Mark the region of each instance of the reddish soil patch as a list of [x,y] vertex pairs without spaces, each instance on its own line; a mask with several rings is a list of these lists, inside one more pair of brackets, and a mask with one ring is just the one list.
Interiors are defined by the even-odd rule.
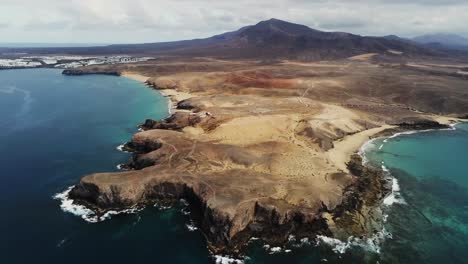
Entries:
[[297,80],[293,79],[276,78],[269,73],[261,71],[250,71],[246,72],[242,72],[230,73],[226,78],[226,82],[245,88],[253,87],[260,88],[289,88],[293,87],[297,85]]

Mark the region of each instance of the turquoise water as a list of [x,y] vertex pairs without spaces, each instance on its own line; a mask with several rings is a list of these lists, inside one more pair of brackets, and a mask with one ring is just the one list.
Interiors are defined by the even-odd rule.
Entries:
[[[188,230],[189,217],[182,212],[182,206],[164,210],[149,208],[135,214],[114,216],[109,220],[93,224],[60,209],[60,202],[51,198],[77,182],[82,175],[102,171],[117,171],[116,165],[127,161],[130,155],[116,150],[117,146],[129,140],[136,131],[136,126],[147,118],[160,119],[168,114],[166,99],[157,92],[134,81],[119,77],[98,75],[74,77],[61,75],[59,70],[46,69],[0,71],[0,186],[0,263],[148,263],[209,263],[213,261],[206,247],[206,242],[200,232]],[[386,209],[389,215],[386,227],[394,237],[384,242],[380,255],[355,246],[342,255],[334,252],[332,247],[324,244],[292,242],[275,255],[257,240],[248,249],[246,263],[395,263],[462,263],[467,257],[467,182],[468,125],[463,124],[455,131],[438,131],[399,137],[390,140],[379,150],[380,141],[375,141],[376,147],[369,154],[372,163],[379,164],[384,159],[385,164],[398,179],[405,203],[396,203]]]
[[385,166],[398,181],[400,188],[401,199],[392,205],[387,207],[388,219],[386,227],[392,234],[392,239],[387,239],[382,248],[381,262],[390,263],[466,263],[468,258],[468,123],[456,125],[456,130],[441,130],[405,135],[389,139],[385,142],[381,139],[375,141],[367,156],[372,164],[379,166],[383,160]]

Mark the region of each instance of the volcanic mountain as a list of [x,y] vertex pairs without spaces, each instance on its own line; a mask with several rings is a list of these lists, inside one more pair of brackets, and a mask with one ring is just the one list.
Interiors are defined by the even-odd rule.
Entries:
[[170,42],[135,44],[123,44],[100,47],[49,49],[39,49],[29,50],[30,53],[58,53],[56,52],[79,54],[142,54],[163,55],[190,56],[211,56],[227,58],[285,58],[307,60],[344,58],[365,53],[385,53],[389,51],[395,51],[408,55],[431,55],[432,51],[430,49],[396,39],[390,39],[382,37],[367,37],[341,32],[326,32],[313,29],[306,26],[275,19],[270,19],[253,25],[244,27],[239,30],[218,35],[208,38]]

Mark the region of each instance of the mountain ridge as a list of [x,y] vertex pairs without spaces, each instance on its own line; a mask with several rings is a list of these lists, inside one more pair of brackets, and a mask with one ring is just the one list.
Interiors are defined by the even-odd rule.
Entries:
[[449,33],[436,33],[432,34],[427,34],[419,36],[412,38],[412,41],[414,41],[421,44],[438,44],[447,46],[452,47],[460,46],[464,46],[468,47],[468,38],[455,34]]
[[306,60],[334,59],[345,58],[366,53],[386,53],[391,50],[400,52],[408,56],[435,55],[434,51],[429,48],[395,39],[388,39],[384,37],[367,37],[344,32],[327,32],[314,29],[307,26],[272,18],[268,20],[261,21],[256,24],[243,27],[237,30],[220,34],[207,38],[168,42],[133,44],[118,44],[100,47],[74,48],[47,48],[17,49],[13,51],[26,51],[30,53],[49,54],[53,53],[86,54],[142,54],[184,56],[208,56],[228,58],[282,58]]

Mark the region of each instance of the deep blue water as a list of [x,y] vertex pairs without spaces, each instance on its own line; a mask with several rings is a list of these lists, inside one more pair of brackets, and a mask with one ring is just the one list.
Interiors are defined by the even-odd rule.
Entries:
[[167,100],[155,91],[127,78],[107,76],[86,76],[74,77],[61,75],[59,70],[46,69],[0,71],[0,237],[0,263],[140,263],[149,261],[155,263],[208,263],[208,256],[204,240],[198,232],[190,232],[184,227],[187,220],[176,208],[163,211],[152,208],[135,215],[127,215],[96,224],[87,223],[80,218],[60,210],[59,201],[52,199],[53,195],[76,183],[82,175],[97,171],[116,171],[116,165],[129,160],[129,155],[116,150],[117,146],[129,140],[137,130],[136,126],[146,118],[160,119],[168,115]]
[[[168,209],[148,208],[136,214],[115,216],[101,223],[89,223],[60,209],[60,202],[51,197],[76,183],[84,174],[102,171],[117,171],[116,165],[128,161],[129,155],[116,150],[117,146],[129,140],[136,131],[136,126],[147,118],[160,119],[168,114],[166,98],[137,82],[119,77],[97,75],[74,77],[61,75],[59,70],[45,69],[0,71],[0,186],[0,263],[212,263],[203,235],[188,230],[189,216],[183,214],[180,207]],[[382,245],[382,253],[378,254],[355,247],[343,254],[338,254],[325,244],[296,247],[293,243],[285,248],[293,251],[273,254],[258,242],[253,242],[248,251],[246,263],[411,263],[462,263],[467,258],[468,238],[467,233],[468,185],[467,174],[468,125],[463,124],[455,131],[437,131],[400,137],[389,140],[381,149],[375,148],[368,153],[372,163],[379,164],[383,160],[394,176],[398,178],[405,204],[394,204],[385,210],[389,215],[386,227],[394,236]],[[377,140],[374,146],[379,146],[382,142]]]

